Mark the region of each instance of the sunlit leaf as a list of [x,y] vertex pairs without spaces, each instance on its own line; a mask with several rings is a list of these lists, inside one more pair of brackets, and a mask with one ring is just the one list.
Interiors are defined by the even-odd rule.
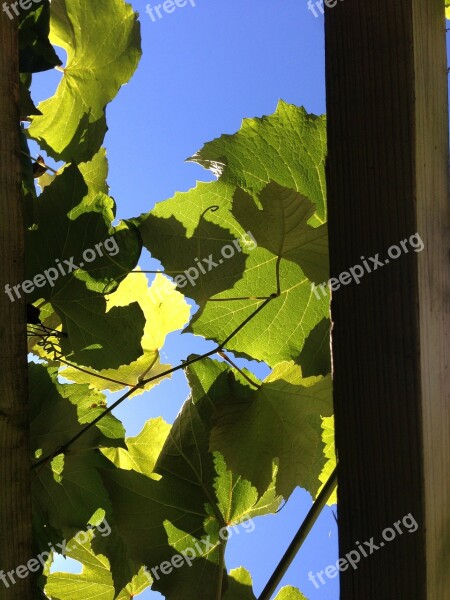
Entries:
[[[334,417],[324,417],[322,425],[322,440],[325,445],[324,454],[327,460],[319,477],[323,485],[318,489],[318,494],[331,475],[337,464],[335,451],[334,424]],[[327,503],[329,505],[337,504],[337,491],[335,490],[331,495]]]
[[133,8],[122,0],[97,0],[93,3],[82,0],[52,0],[50,41],[67,52],[67,63],[63,70],[62,78],[55,95],[37,106],[43,115],[33,118],[29,131],[31,137],[37,141],[48,154],[59,160],[81,162],[89,159],[99,150],[106,132],[105,107],[117,94],[121,86],[127,82],[135,71],[141,54],[139,26]]
[[319,477],[325,461],[321,436],[322,417],[332,415],[331,381],[329,376],[303,379],[300,368],[291,363],[281,363],[261,384],[259,389],[250,391],[248,387],[229,372],[229,368],[209,360],[205,360],[188,368],[189,378],[199,397],[207,398],[214,406],[214,425],[211,435],[211,449],[223,454],[228,468],[248,480],[262,493],[267,488],[272,478],[274,459],[278,464],[276,491],[287,499],[296,486],[301,486],[315,495],[320,485]]
[[249,118],[242,121],[241,129],[235,135],[224,135],[208,143],[188,160],[195,162],[210,170],[224,182],[229,183],[256,195],[272,180],[283,186],[297,191],[315,203],[317,210],[316,224],[324,223],[326,218],[325,169],[326,145],[326,117],[307,113],[304,108],[295,106],[280,100],[274,114],[260,118]]
[[[108,311],[115,307],[125,307],[133,302],[138,302],[143,312],[146,322],[141,342],[143,353],[138,359],[117,369],[107,369],[86,373],[73,368],[64,369],[63,374],[65,378],[80,383],[89,383],[91,387],[100,390],[118,391],[127,386],[133,386],[139,384],[142,377],[147,378],[156,376],[167,370],[171,366],[161,364],[159,358],[159,352],[163,346],[167,335],[181,328],[188,321],[190,309],[183,296],[174,289],[175,285],[162,275],[158,274],[149,288],[145,274],[135,271],[123,281],[115,292],[105,297]],[[161,381],[161,378],[137,389],[132,395],[141,394]],[[98,374],[97,378],[91,373]]]
[[61,321],[66,337],[61,339],[61,348],[64,355],[72,361],[96,368],[117,367],[129,363],[142,354],[141,340],[143,333],[145,318],[139,305],[135,302],[123,307],[114,307],[109,310],[104,296],[115,289],[120,281],[135,265],[139,257],[141,247],[139,236],[134,229],[121,224],[114,229],[111,228],[115,207],[113,200],[99,191],[93,202],[89,197],[88,189],[77,166],[70,166],[37,198],[35,205],[36,227],[27,232],[27,281],[29,302],[42,299],[49,300]]
[[115,592],[108,559],[100,554],[96,554],[91,548],[92,531],[86,534],[89,539],[80,543],[76,538],[69,540],[67,545],[68,549],[67,556],[80,562],[83,566],[81,574],[76,574],[60,572],[52,573],[48,578],[45,592],[49,597],[61,600],[78,600],[82,598],[86,600],[128,600],[141,593],[149,586],[150,582],[143,569],[130,581],[117,596]]

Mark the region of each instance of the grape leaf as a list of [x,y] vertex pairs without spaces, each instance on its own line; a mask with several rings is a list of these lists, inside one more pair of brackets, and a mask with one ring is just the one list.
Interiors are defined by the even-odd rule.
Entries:
[[[273,366],[284,360],[297,360],[310,332],[329,315],[329,295],[316,297],[312,284],[328,279],[326,227],[322,224],[326,218],[324,165],[326,147],[325,118],[307,114],[306,110],[281,102],[273,115],[259,119],[245,119],[237,134],[224,136],[208,144],[190,159],[212,170],[219,178],[218,182],[200,183],[187,193],[178,193],[172,198],[156,205],[151,212],[133,221],[138,225],[145,247],[171,272],[191,275],[174,279],[182,292],[196,301],[201,307],[186,330],[221,343],[259,306],[259,300],[275,292],[280,284],[280,295],[228,343],[227,347],[238,355],[264,361]],[[302,355],[312,370],[320,371],[322,364],[314,364],[315,349],[311,348],[308,356]],[[257,240],[258,248],[244,247],[238,242],[245,238]],[[232,250],[236,241],[242,250]]]
[[[281,295],[274,300],[227,344],[227,348],[238,354],[265,361],[272,366],[281,361],[297,358],[304,345],[309,333],[328,315],[329,307],[328,295],[317,298],[312,287],[313,282],[322,282],[328,275],[327,242],[326,226],[310,227],[307,222],[311,214],[310,202],[295,192],[281,188],[276,184],[269,184],[260,195],[262,210],[258,209],[248,195],[238,190],[234,196],[232,211],[242,229],[250,231],[259,246],[249,254],[243,277],[230,289],[218,295],[194,316],[187,330],[219,342],[227,338],[259,305],[260,301],[246,297],[260,298],[276,291],[279,283]],[[304,358],[316,369],[321,356],[315,358],[316,348],[308,348],[309,352]]]
[[88,160],[99,150],[106,132],[105,107],[117,94],[121,86],[127,83],[137,67],[141,54],[139,25],[132,7],[121,0],[98,0],[94,3],[81,0],[52,0],[50,42],[66,50],[68,59],[62,78],[55,95],[37,106],[43,115],[32,118],[29,133],[54,159],[80,162]]
[[[319,477],[319,478],[323,485],[319,488],[318,493],[319,493],[331,475],[337,464],[335,451],[334,430],[334,417],[324,417],[322,425],[322,440],[325,446],[324,455],[327,460]],[[331,495],[326,505],[332,505],[337,504],[337,491],[335,490]]]
[[[69,385],[57,383],[57,368],[53,367],[47,368],[41,364],[29,363],[29,380],[31,435],[31,445],[33,454],[48,455],[79,433],[83,425],[92,421],[101,413],[106,405],[105,397],[99,393],[90,391],[88,385]],[[122,445],[125,431],[121,423],[113,416],[108,414],[73,444],[73,451],[99,446],[109,447],[117,444]],[[90,408],[93,404],[97,405],[95,409]]]
[[277,595],[274,600],[307,600],[306,598],[298,589],[291,586],[286,586],[281,589]]
[[126,440],[127,449],[119,448],[106,448],[102,449],[102,453],[112,461],[118,468],[126,470],[132,470],[158,480],[161,477],[154,473],[154,467],[171,428],[160,416],[158,419],[150,420],[145,423],[144,427],[137,437],[128,437]]
[[[51,69],[62,64],[49,40],[50,20],[50,4],[48,0],[40,0],[39,5],[33,5],[26,11],[21,11],[19,19],[19,71],[22,73],[35,73]],[[35,113],[27,113],[30,115]]]
[[111,503],[106,489],[99,474],[99,470],[111,468],[111,463],[96,450],[87,450],[79,454],[71,454],[61,455],[54,460],[52,465],[39,466],[35,471],[35,476],[32,487],[33,507],[36,514],[54,531],[59,533],[59,540],[64,539],[66,530],[76,531],[84,528],[99,508],[109,513],[111,509]]
[[[211,297],[232,287],[243,275],[248,253],[243,242],[231,234],[226,220],[226,211],[221,210],[221,222],[217,224],[210,221],[208,216],[213,212],[215,196],[210,187],[200,184],[200,188],[206,192],[199,204],[196,197],[187,197],[181,194],[176,196],[173,203],[169,201],[158,203],[154,209],[142,219],[139,229],[144,244],[167,268],[182,292],[202,306]],[[195,229],[191,232],[187,221],[198,218]],[[225,259],[221,253],[226,246],[233,258]],[[180,219],[177,208],[181,208],[183,215]],[[172,203],[174,209],[172,214]]]
[[229,587],[222,600],[256,600],[256,597],[253,592],[253,582],[250,573],[242,567],[230,570],[229,575]]
[[234,196],[232,210],[234,216],[244,230],[250,231],[260,247],[264,248],[279,258],[293,262],[299,265],[309,280],[321,284],[328,276],[329,271],[328,260],[328,249],[327,226],[311,227],[308,222],[315,212],[315,207],[308,199],[295,191],[281,186],[274,182],[270,182],[260,193],[258,198],[262,208],[258,208],[250,195],[238,188]]
[[[36,226],[27,232],[26,247],[27,285],[31,286],[27,302],[33,302],[42,298],[49,301],[60,318],[67,337],[61,339],[61,350],[69,360],[99,369],[114,368],[130,363],[142,354],[141,340],[145,321],[141,308],[134,302],[126,306],[107,309],[105,293],[114,291],[120,280],[135,266],[141,251],[140,237],[134,228],[120,223],[113,231],[110,227],[114,214],[115,206],[113,200],[101,192],[93,200],[89,198],[88,189],[77,167],[71,164],[55,180],[35,201]],[[36,276],[40,276],[40,285],[32,284]],[[46,272],[54,275],[50,277],[44,277]],[[88,250],[89,256],[83,260]]]
[[[32,115],[36,115],[40,114],[33,101],[31,95],[29,88],[31,84],[31,77],[27,74],[21,74],[19,84],[19,93],[20,115],[21,121],[27,120],[28,116]],[[35,188],[33,182],[32,191],[34,192]],[[23,163],[23,154],[20,159]]]
[[[144,244],[170,271],[192,273],[192,280],[179,285],[180,291],[196,300],[201,306],[186,330],[219,342],[227,338],[261,303],[257,298],[266,297],[277,291],[279,280],[281,295],[274,300],[228,343],[227,347],[235,353],[274,365],[278,362],[297,358],[310,331],[329,314],[329,295],[317,298],[307,277],[298,262],[319,282],[328,276],[326,233],[324,225],[314,228],[307,224],[311,215],[311,203],[303,196],[272,183],[267,185],[261,194],[263,209],[249,208],[250,197],[238,189],[233,195],[231,188],[219,181],[200,185],[189,192],[176,194],[172,199],[159,204],[147,215],[141,218],[139,228]],[[202,259],[206,273],[201,273],[196,259]],[[277,227],[269,228],[275,213]],[[220,207],[217,211],[207,210],[213,205]],[[230,258],[223,259],[223,249]],[[242,200],[245,208],[239,209]],[[253,226],[258,233],[253,235]]]
[[[33,485],[34,508],[50,526],[62,534],[64,527],[83,528],[97,509],[109,507],[108,495],[96,470],[100,467],[109,467],[108,461],[92,449],[99,447],[115,447],[124,445],[124,430],[122,425],[113,415],[107,415],[72,445],[70,452],[64,456],[60,455],[51,465],[39,466],[36,470]],[[29,378],[31,434],[31,448],[35,458],[42,458],[52,453],[80,432],[84,424],[91,422],[103,409],[104,398],[102,394],[91,392],[87,385],[69,385],[57,383],[57,368],[47,368],[42,365],[31,363],[29,367]],[[100,407],[94,410],[89,407],[93,401]]]
[[[146,275],[135,271],[122,282],[116,291],[105,297],[109,311],[113,307],[127,306],[133,300],[138,302],[143,312],[146,322],[141,342],[143,353],[138,359],[117,369],[107,369],[86,373],[70,367],[62,371],[63,376],[68,380],[80,383],[89,383],[90,387],[100,390],[118,391],[127,386],[133,386],[139,384],[139,378],[145,374],[145,378],[156,376],[168,369],[171,365],[162,365],[159,360],[159,350],[163,347],[166,337],[170,333],[179,329],[188,321],[190,309],[182,294],[174,290],[175,285],[162,275],[158,274],[149,289]],[[131,396],[138,395],[158,384],[164,378],[160,378],[137,389]],[[92,373],[100,375],[94,378]]]
[[[225,566],[223,558],[226,544],[225,530],[249,518],[253,509],[259,514],[276,511],[280,501],[276,496],[273,488],[260,500],[255,488],[242,478],[229,472],[220,456],[208,451],[211,408],[208,398],[195,404],[188,398],[171,429],[155,465],[152,478],[133,471],[108,471],[103,474],[105,484],[110,492],[113,504],[113,512],[120,534],[125,540],[131,556],[136,562],[147,565],[153,579],[152,587],[168,597],[199,597],[209,600],[217,598],[217,587],[221,582]],[[145,434],[149,442],[148,454],[154,456],[153,445],[162,439],[158,432],[161,422],[151,422]],[[113,461],[128,468],[139,464],[141,451],[136,454],[131,443],[129,453],[135,463],[123,461],[123,453],[114,452]],[[184,552],[189,555],[177,567],[171,566],[172,557]],[[138,471],[148,473],[148,464],[138,467]],[[157,427],[156,436],[151,435],[152,427]]]
[[301,486],[315,496],[320,484],[319,476],[325,463],[321,433],[322,417],[332,415],[331,386],[330,377],[313,377],[303,380],[300,368],[292,363],[281,363],[262,383],[259,389],[251,392],[233,375],[227,367],[210,360],[205,360],[188,367],[188,378],[197,398],[208,398],[215,408],[210,447],[224,456],[228,468],[251,482],[261,493],[266,490],[272,479],[272,467],[274,459],[278,461],[276,491],[287,499],[296,486]]
[[259,497],[257,490],[248,481],[244,479],[238,474],[228,470],[223,456],[219,453],[214,453],[214,459],[216,471],[218,476],[215,480],[214,485],[217,501],[217,505],[226,523],[230,524],[239,523],[243,520],[277,512],[282,498],[276,493],[276,479],[277,471],[276,467],[273,469],[272,480],[266,492]]
[[331,370],[330,337],[330,319],[325,318],[317,324],[310,333],[307,338],[300,354],[295,362],[301,366],[304,378],[314,375],[327,375]]
[[91,545],[92,530],[85,535],[90,539],[81,543],[74,538],[68,541],[67,548],[67,556],[80,562],[83,566],[81,574],[58,572],[48,575],[45,592],[49,597],[61,600],[78,600],[82,598],[86,600],[128,600],[144,591],[151,584],[143,568],[116,596],[113,584],[109,561],[106,557],[94,552]]
[[[127,437],[126,442],[127,449],[119,448],[102,448],[101,452],[119,469],[130,470],[143,474],[157,481],[162,477],[154,472],[154,467],[171,428],[162,418],[146,421],[143,429],[137,437]],[[93,544],[94,550],[109,557],[115,590],[119,592],[136,572],[136,562],[131,559],[125,540],[120,534],[117,527],[113,526],[111,535],[95,539]]]
[[[155,464],[165,442],[160,471],[165,473],[162,477],[162,489],[174,475],[174,485],[192,465],[192,457],[200,460],[196,468],[196,473],[210,473],[209,478],[214,480],[212,484],[207,483],[202,486],[205,490],[199,494],[202,502],[210,502],[214,489],[216,496],[216,503],[225,527],[234,525],[255,516],[274,512],[278,509],[280,501],[272,484],[265,494],[259,499],[255,488],[239,476],[235,476],[227,470],[222,457],[208,455],[205,445],[205,435],[201,423],[195,417],[195,408],[192,431],[189,431],[189,423],[182,425],[183,432],[170,443],[167,439],[170,428],[161,418],[147,422],[142,432],[135,438],[127,438],[128,452],[121,449],[103,449],[102,452],[107,456],[120,468],[140,472],[157,481],[161,480],[161,474],[156,473]],[[207,510],[206,514],[205,534],[210,535],[214,549],[208,556],[208,561],[215,564],[196,564],[193,571],[182,570],[178,576],[175,572],[170,576],[173,581],[165,581],[165,585],[177,590],[181,587],[193,593],[192,586],[196,586],[199,573],[203,568],[209,573],[210,582],[217,581],[221,560],[221,542],[217,521],[213,514],[215,510]],[[196,548],[195,543],[199,544],[200,534],[195,537],[193,531],[186,532],[167,520],[162,523],[170,547],[168,551],[172,557],[175,550],[181,552],[189,548]],[[194,436],[196,442],[200,442],[199,450],[201,454],[197,455],[194,448],[191,450],[185,446],[190,440],[190,436]],[[240,526],[250,532],[248,525],[255,525],[250,521],[246,521]],[[156,570],[153,574],[156,586],[161,573]],[[152,564],[147,561],[150,567],[155,567],[159,564],[155,554]],[[105,553],[110,557],[113,549],[104,546]],[[202,476],[198,475],[192,481],[200,480]],[[185,449],[185,453],[178,449],[181,445]],[[200,548],[208,546],[200,541]],[[201,502],[197,510],[203,510]],[[167,556],[159,557],[159,563]],[[210,470],[213,465],[215,469],[215,474]],[[172,458],[177,455],[177,462]]]
[[223,135],[219,138],[208,143],[188,160],[197,163],[210,170],[224,182],[243,189],[257,196],[267,183],[272,180],[283,186],[297,191],[311,200],[316,206],[317,214],[313,221],[315,225],[324,223],[326,219],[325,167],[326,147],[326,117],[308,114],[304,108],[295,106],[280,100],[275,112],[271,115],[260,118],[243,119],[240,131],[233,135]]

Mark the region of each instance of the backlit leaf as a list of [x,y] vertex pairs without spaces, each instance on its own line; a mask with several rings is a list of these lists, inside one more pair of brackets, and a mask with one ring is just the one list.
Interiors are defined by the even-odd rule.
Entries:
[[49,155],[58,160],[82,162],[88,160],[99,150],[106,132],[105,107],[116,95],[123,84],[127,83],[137,67],[141,53],[139,25],[132,7],[122,0],[97,0],[93,3],[82,0],[52,0],[50,41],[67,52],[67,63],[63,70],[62,78],[55,95],[37,106],[43,115],[33,118],[29,133]]

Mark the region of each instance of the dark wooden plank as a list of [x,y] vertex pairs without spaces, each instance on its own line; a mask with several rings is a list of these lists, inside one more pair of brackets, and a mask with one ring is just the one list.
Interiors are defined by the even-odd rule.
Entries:
[[5,573],[27,563],[32,556],[29,435],[27,390],[26,337],[25,308],[24,299],[11,302],[5,290],[6,284],[15,285],[24,281],[24,230],[20,181],[17,26],[17,19],[10,20],[3,12],[0,16],[0,521],[1,525],[0,550],[0,574],[0,599],[11,600],[30,600],[37,597],[37,593],[32,593],[32,576],[22,579],[12,572],[9,576]]
[[[450,365],[450,312],[448,168],[448,121],[444,10],[442,0],[342,0],[326,11],[326,65],[329,150],[327,169],[331,273],[334,278],[359,263],[365,272],[359,283],[335,285],[332,302],[332,332],[337,451],[339,456],[339,518],[340,556],[357,549],[362,556],[357,566],[341,572],[341,600],[445,600],[450,597]],[[364,556],[356,544],[372,539],[380,548]],[[392,541],[383,540],[382,531],[390,527],[396,535]],[[393,244],[401,248],[398,258],[389,257],[388,250]],[[375,267],[370,259],[378,253],[383,266]],[[369,275],[362,256],[373,270]],[[419,235],[425,249],[415,252],[420,248]]]

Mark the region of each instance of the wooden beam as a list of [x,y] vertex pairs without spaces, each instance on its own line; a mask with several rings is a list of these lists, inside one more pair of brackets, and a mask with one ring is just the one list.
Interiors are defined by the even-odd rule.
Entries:
[[27,363],[25,303],[24,299],[11,301],[5,291],[5,285],[16,285],[24,280],[24,226],[22,210],[19,134],[19,116],[17,19],[9,20],[4,12],[0,16],[0,521],[1,525],[0,548],[0,600],[31,600],[38,595],[32,592],[33,576],[21,580],[14,572],[10,577],[5,574],[28,562],[32,556],[29,432],[27,389]]
[[[332,331],[336,441],[339,460],[338,515],[341,558],[361,544],[369,556],[362,555],[356,569],[350,567],[341,573],[341,600],[443,600],[450,597],[450,300],[448,170],[448,111],[444,9],[442,0],[341,0],[325,11],[326,70],[329,149],[327,167],[331,276],[337,278],[355,264],[365,271],[359,283],[333,284]],[[419,526],[416,532],[406,530],[410,513]],[[388,255],[388,250],[393,244],[400,248],[398,259]],[[378,549],[362,544],[372,538]],[[381,267],[369,259],[378,253]],[[423,252],[419,250],[418,235],[424,244]],[[363,260],[373,269],[369,275]]]

